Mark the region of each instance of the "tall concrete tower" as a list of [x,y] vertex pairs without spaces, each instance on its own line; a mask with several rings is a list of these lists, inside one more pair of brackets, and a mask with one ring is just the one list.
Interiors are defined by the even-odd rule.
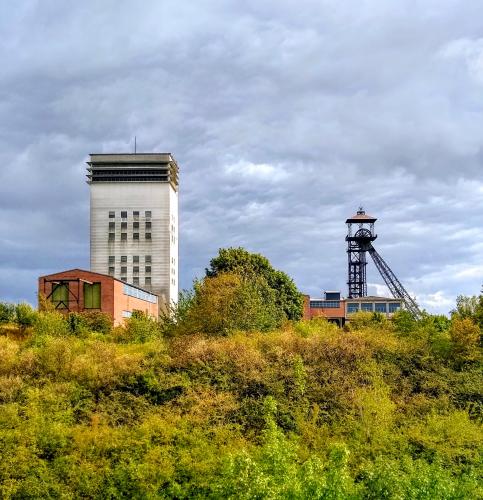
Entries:
[[90,186],[90,265],[92,271],[107,274],[138,287],[151,291],[159,296],[161,306],[178,300],[178,165],[170,153],[141,154],[91,154],[88,163],[88,182]]

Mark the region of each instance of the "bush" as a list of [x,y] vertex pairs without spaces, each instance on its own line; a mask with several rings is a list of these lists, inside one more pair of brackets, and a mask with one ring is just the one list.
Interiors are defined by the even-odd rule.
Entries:
[[34,325],[37,316],[37,312],[28,304],[24,303],[20,303],[15,306],[15,323],[23,330]]
[[0,302],[0,324],[9,323],[14,322],[15,318],[15,305],[13,304],[8,303],[4,302]]

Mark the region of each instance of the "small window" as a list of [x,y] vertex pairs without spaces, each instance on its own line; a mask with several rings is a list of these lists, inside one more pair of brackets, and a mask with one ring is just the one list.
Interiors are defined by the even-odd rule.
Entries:
[[389,303],[389,313],[393,313],[397,311],[401,308],[401,304],[399,303]]
[[133,277],[133,284],[135,285],[139,285],[139,277]]
[[109,218],[115,218],[115,211],[109,211]]
[[121,222],[121,230],[127,230],[127,222]]
[[109,222],[109,230],[114,230],[115,228],[115,222]]
[[127,282],[127,277],[126,276],[122,276],[120,279],[122,280],[120,281]]
[[373,310],[373,304],[371,303],[362,303],[361,306],[361,310],[367,312],[372,312]]
[[133,266],[133,272],[134,274],[138,274],[139,272],[139,266]]
[[127,211],[121,211],[121,218],[126,219],[127,217]]
[[121,274],[125,275],[126,273],[127,275],[127,268],[128,267],[125,266],[121,267]]
[[121,233],[121,241],[127,241],[127,233]]
[[147,230],[151,230],[152,224],[150,221],[146,221],[145,224],[145,229]]
[[110,241],[114,241],[115,239],[115,233],[109,233],[108,240]]
[[145,258],[145,263],[151,263],[151,255],[146,255]]
[[138,220],[139,218],[139,211],[133,211],[133,216],[134,220]]
[[145,280],[145,284],[146,286],[150,286],[151,284],[151,277],[146,277]]
[[133,239],[135,240],[139,240],[139,233],[133,233]]
[[145,266],[145,273],[151,273],[151,266]]
[[133,229],[139,229],[139,222],[133,222]]
[[152,212],[150,211],[145,211],[145,217],[147,218],[151,218],[152,214]]
[[145,233],[145,239],[147,240],[151,240],[151,233]]
[[133,256],[133,263],[139,263],[139,256]]
[[381,313],[386,313],[386,303],[375,303],[375,311]]
[[84,283],[84,308],[89,309],[101,309],[101,284],[99,283],[87,284],[89,283]]
[[52,297],[52,301],[56,309],[57,308],[68,308],[69,298],[69,285],[64,283],[53,284]]
[[121,256],[121,261],[122,263],[126,263],[127,261],[127,256],[123,255],[125,256]]
[[359,311],[359,304],[357,303],[348,303],[347,308],[348,315]]
[[110,266],[108,272],[109,275],[114,276],[115,272],[115,268],[114,266]]
[[115,256],[109,256],[109,264],[114,264],[115,262]]

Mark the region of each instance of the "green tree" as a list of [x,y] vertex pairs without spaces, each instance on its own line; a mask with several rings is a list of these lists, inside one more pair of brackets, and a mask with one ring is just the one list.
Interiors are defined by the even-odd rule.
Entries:
[[237,330],[244,331],[252,331],[256,330],[267,331],[280,326],[284,318],[283,312],[277,304],[274,290],[269,287],[263,278],[244,279],[239,274],[225,273],[217,276],[209,277],[195,284],[195,291],[194,304],[190,311],[188,323],[198,330],[211,335],[227,335]]
[[284,272],[274,269],[267,258],[259,254],[249,252],[241,247],[233,248],[220,249],[217,257],[213,258],[210,262],[210,267],[206,269],[206,277],[214,277],[224,273],[233,273],[238,274],[247,280],[251,280],[257,277],[265,280],[269,287],[275,291],[275,300],[289,320],[299,320],[303,314],[303,298],[292,279]]

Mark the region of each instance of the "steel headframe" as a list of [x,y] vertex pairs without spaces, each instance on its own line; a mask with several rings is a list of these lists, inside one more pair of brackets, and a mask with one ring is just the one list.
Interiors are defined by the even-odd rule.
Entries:
[[[348,245],[347,249],[348,259],[348,298],[357,298],[367,296],[367,291],[366,268],[367,264],[366,253],[369,252],[381,276],[391,292],[394,298],[401,300],[404,304],[406,309],[416,318],[420,318],[422,314],[416,302],[408,293],[385,261],[377,252],[371,243],[378,237],[374,231],[374,223],[377,219],[367,215],[361,206],[354,217],[347,219],[348,231],[346,238]],[[354,235],[351,229],[354,223],[358,227]]]

